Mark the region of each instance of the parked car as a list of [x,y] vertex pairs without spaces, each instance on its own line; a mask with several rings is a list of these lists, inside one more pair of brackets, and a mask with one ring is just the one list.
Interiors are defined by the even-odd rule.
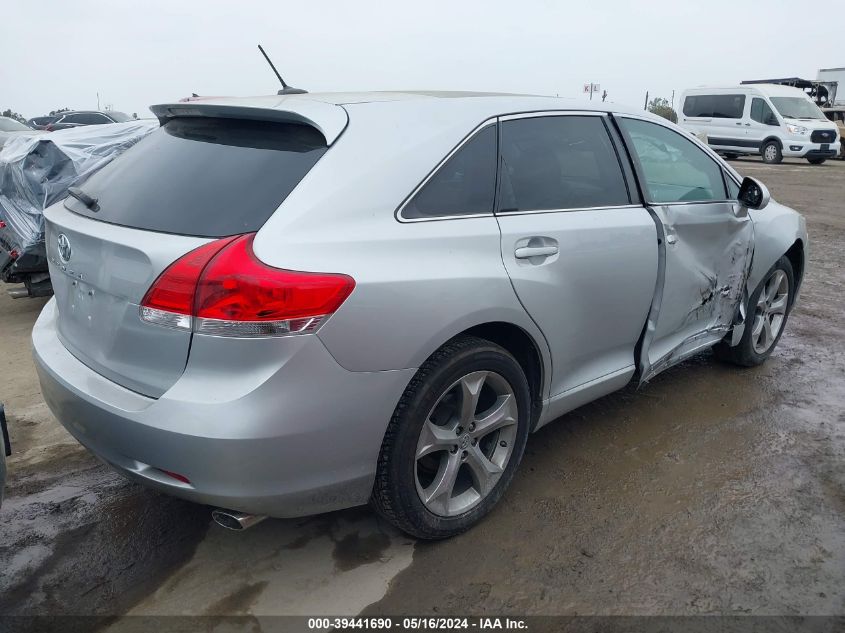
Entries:
[[741,177],[712,150],[679,127],[641,110],[543,97],[449,93],[362,93],[219,100],[153,106],[163,125],[45,212],[47,253],[55,292],[33,329],[34,354],[45,400],[60,422],[87,448],[133,480],[181,497],[221,508],[214,516],[225,526],[241,528],[263,516],[293,517],[371,502],[394,525],[421,538],[443,538],[467,529],[493,508],[513,478],[530,433],[574,408],[657,373],[710,346],[725,360],[747,366],[762,364],[775,348],[800,288],[808,242],[803,216],[773,201],[761,182]]
[[28,124],[32,129],[41,130],[45,129],[51,123],[55,121],[58,117],[54,115],[50,115],[48,116],[36,117],[29,119]]
[[30,136],[39,134],[39,132],[12,118],[0,116],[0,149],[11,139],[20,136]]
[[53,122],[48,123],[44,129],[50,131],[90,125],[98,125],[114,123],[121,123],[130,121],[133,119],[124,113],[116,111],[70,111],[61,113]]
[[48,296],[52,293],[45,250],[43,209],[67,196],[69,188],[81,182],[158,126],[158,122],[154,120],[96,126],[87,126],[48,133],[36,132],[9,142],[0,152],[0,281],[12,284],[24,284],[24,288],[15,288],[8,291],[14,298]]
[[769,84],[750,84],[723,88],[699,88],[685,91],[681,98],[680,125],[692,131],[706,133],[709,145],[729,158],[750,154],[760,154],[766,163],[780,163],[784,157],[804,158],[812,164],[821,164],[839,153],[841,138],[836,126],[829,121],[815,103],[801,90],[788,86]]

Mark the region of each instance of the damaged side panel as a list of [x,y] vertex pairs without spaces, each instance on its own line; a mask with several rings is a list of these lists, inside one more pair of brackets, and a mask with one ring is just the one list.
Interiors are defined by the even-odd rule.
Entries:
[[645,382],[664,369],[682,360],[691,354],[722,339],[735,324],[740,336],[744,316],[740,308],[746,295],[746,285],[754,246],[754,227],[745,210],[733,202],[690,203],[651,206],[649,210],[662,236],[659,242],[661,268],[640,354],[640,381]]

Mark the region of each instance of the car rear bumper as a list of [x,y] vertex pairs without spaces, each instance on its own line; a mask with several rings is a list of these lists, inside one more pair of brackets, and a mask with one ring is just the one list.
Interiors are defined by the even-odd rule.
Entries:
[[[133,480],[191,501],[247,512],[282,517],[302,516],[366,503],[370,494],[382,438],[392,412],[414,371],[350,372],[340,367],[315,335],[246,341],[210,339],[194,346],[184,375],[158,400],[130,391],[93,371],[69,353],[57,337],[55,300],[48,302],[33,329],[33,352],[45,402],[60,422],[83,446]],[[189,484],[171,477],[166,470],[187,477]],[[240,356],[231,353],[240,342]],[[228,345],[229,359],[221,356]]]

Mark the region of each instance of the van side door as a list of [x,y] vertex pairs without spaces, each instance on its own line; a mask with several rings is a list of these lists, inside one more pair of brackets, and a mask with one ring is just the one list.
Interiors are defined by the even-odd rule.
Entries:
[[635,349],[652,301],[658,269],[657,231],[650,215],[640,203],[629,160],[618,155],[606,114],[597,112],[570,113],[552,112],[506,116],[500,119],[500,171],[497,209],[503,261],[520,301],[546,337],[552,358],[550,397],[559,403],[576,402],[568,407],[552,407],[557,414],[582,402],[577,401],[588,389],[594,398],[623,386],[635,372]]
[[695,352],[721,340],[732,327],[744,296],[754,242],[753,225],[746,210],[729,197],[722,163],[690,138],[664,124],[630,115],[616,117],[633,157],[646,202],[660,233],[660,255],[659,276],[640,356],[640,379],[644,381]]

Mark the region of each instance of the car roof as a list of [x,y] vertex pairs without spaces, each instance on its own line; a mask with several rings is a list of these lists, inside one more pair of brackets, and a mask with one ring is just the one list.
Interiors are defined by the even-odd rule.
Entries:
[[108,110],[104,111],[90,110],[71,110],[69,111],[65,111],[52,115],[57,117],[74,114],[101,114],[106,116],[110,116],[114,114],[126,114],[118,111]]
[[395,91],[332,92],[242,97],[193,97],[185,99],[183,103],[187,102],[201,104],[226,104],[276,109],[281,109],[299,102],[314,101],[337,106],[366,104],[371,103],[399,103],[444,100],[458,100],[477,104],[479,109],[494,111],[503,111],[529,109],[575,110],[629,113],[642,113],[643,110],[610,102],[592,101],[528,94],[488,92],[414,90]]
[[427,122],[418,118],[427,111],[454,112],[455,121],[481,121],[504,114],[562,110],[608,112],[634,114],[658,119],[643,110],[610,102],[590,101],[535,95],[482,92],[408,90],[404,91],[343,92],[312,93],[245,97],[190,97],[176,103],[153,105],[150,110],[163,121],[174,116],[220,116],[283,120],[306,123],[320,129],[330,145],[346,126],[350,117],[360,108],[377,107],[382,112],[404,113],[415,120],[417,126],[444,126],[443,117],[432,117]]

